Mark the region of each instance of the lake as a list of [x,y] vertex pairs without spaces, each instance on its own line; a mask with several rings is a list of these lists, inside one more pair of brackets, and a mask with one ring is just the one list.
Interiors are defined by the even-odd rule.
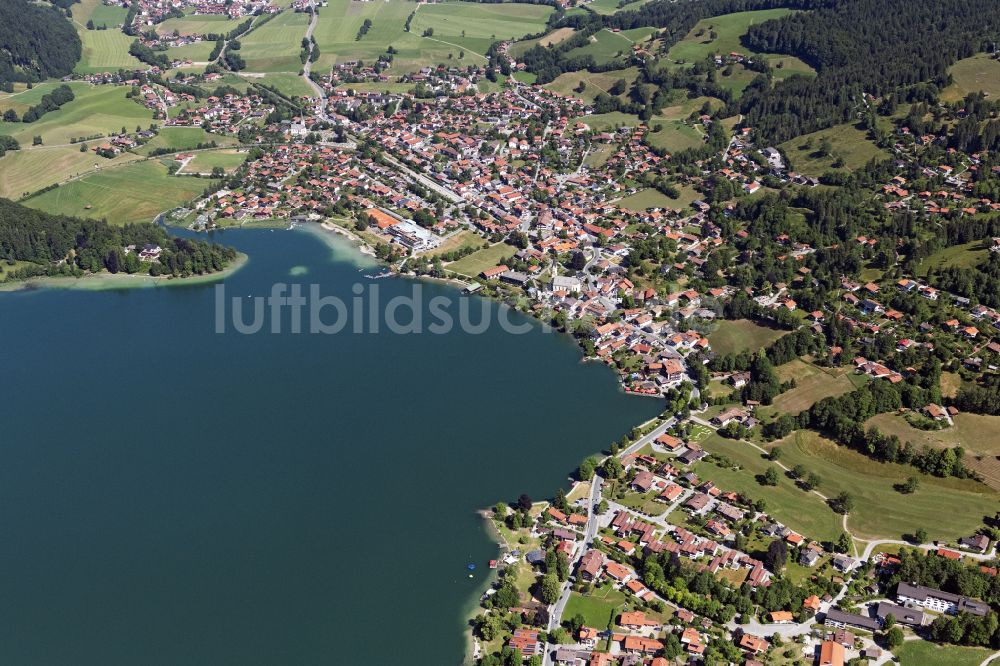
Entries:
[[[112,291],[48,290],[0,294],[0,663],[13,664],[190,665],[459,664],[465,653],[465,620],[484,588],[488,561],[498,553],[476,510],[525,493],[536,499],[551,496],[580,460],[662,410],[662,402],[623,395],[610,369],[583,362],[573,341],[532,324],[531,333],[513,336],[494,324],[484,332],[335,334],[273,333],[240,334],[230,322],[218,333],[215,284]],[[275,282],[318,284],[326,294],[369,300],[377,283],[380,302],[411,293],[416,282],[397,278],[366,280],[363,275],[377,270],[344,241],[305,231],[227,231],[215,237],[251,256],[246,266],[223,283],[227,297],[268,296]],[[425,297],[442,296],[497,315],[499,306],[446,285],[420,282]],[[367,290],[359,297],[351,289],[359,281]],[[531,323],[514,312],[512,322]],[[478,565],[470,580],[467,563]]]

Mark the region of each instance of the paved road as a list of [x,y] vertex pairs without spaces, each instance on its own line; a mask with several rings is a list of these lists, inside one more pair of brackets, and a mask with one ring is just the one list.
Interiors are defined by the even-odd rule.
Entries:
[[[311,58],[307,58],[306,62],[304,63],[302,76],[308,85],[312,88],[316,95],[320,100],[325,102],[326,96],[324,90],[310,78],[311,69],[312,65]],[[310,2],[310,8],[312,9],[310,22],[304,38],[310,41],[310,55],[312,52],[313,47],[312,40],[312,36],[318,21],[318,14],[315,2]],[[322,114],[325,117],[325,104]]]

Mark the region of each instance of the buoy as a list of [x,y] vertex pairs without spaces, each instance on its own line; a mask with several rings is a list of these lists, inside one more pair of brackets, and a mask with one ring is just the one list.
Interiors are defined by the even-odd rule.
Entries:
[[472,571],[473,570],[477,567],[476,566],[474,563],[469,563],[467,566],[468,570]]

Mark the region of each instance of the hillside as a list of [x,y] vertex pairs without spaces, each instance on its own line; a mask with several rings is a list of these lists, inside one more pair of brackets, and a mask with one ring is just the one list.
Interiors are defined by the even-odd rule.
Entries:
[[32,82],[51,77],[61,77],[70,73],[80,58],[82,49],[80,38],[64,14],[51,7],[31,3],[26,0],[4,0],[0,5],[0,84],[15,81]]

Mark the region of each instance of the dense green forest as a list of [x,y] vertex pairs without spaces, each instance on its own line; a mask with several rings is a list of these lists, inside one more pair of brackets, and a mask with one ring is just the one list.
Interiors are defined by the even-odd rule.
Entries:
[[51,77],[61,77],[69,74],[81,57],[82,49],[80,38],[64,13],[52,7],[32,3],[27,0],[3,0],[0,4],[0,83],[39,81]]
[[[13,272],[7,279],[16,279],[44,275],[78,275],[102,271],[136,273],[148,266],[150,274],[182,276],[210,273],[223,269],[238,256],[234,249],[201,241],[172,237],[162,228],[151,223],[143,223],[113,226],[102,220],[83,219],[49,214],[22,206],[6,199],[0,199],[0,260],[26,261],[36,265]],[[147,244],[157,245],[163,248],[158,263],[142,264],[134,252],[125,253],[126,246],[133,245],[140,249]]]

